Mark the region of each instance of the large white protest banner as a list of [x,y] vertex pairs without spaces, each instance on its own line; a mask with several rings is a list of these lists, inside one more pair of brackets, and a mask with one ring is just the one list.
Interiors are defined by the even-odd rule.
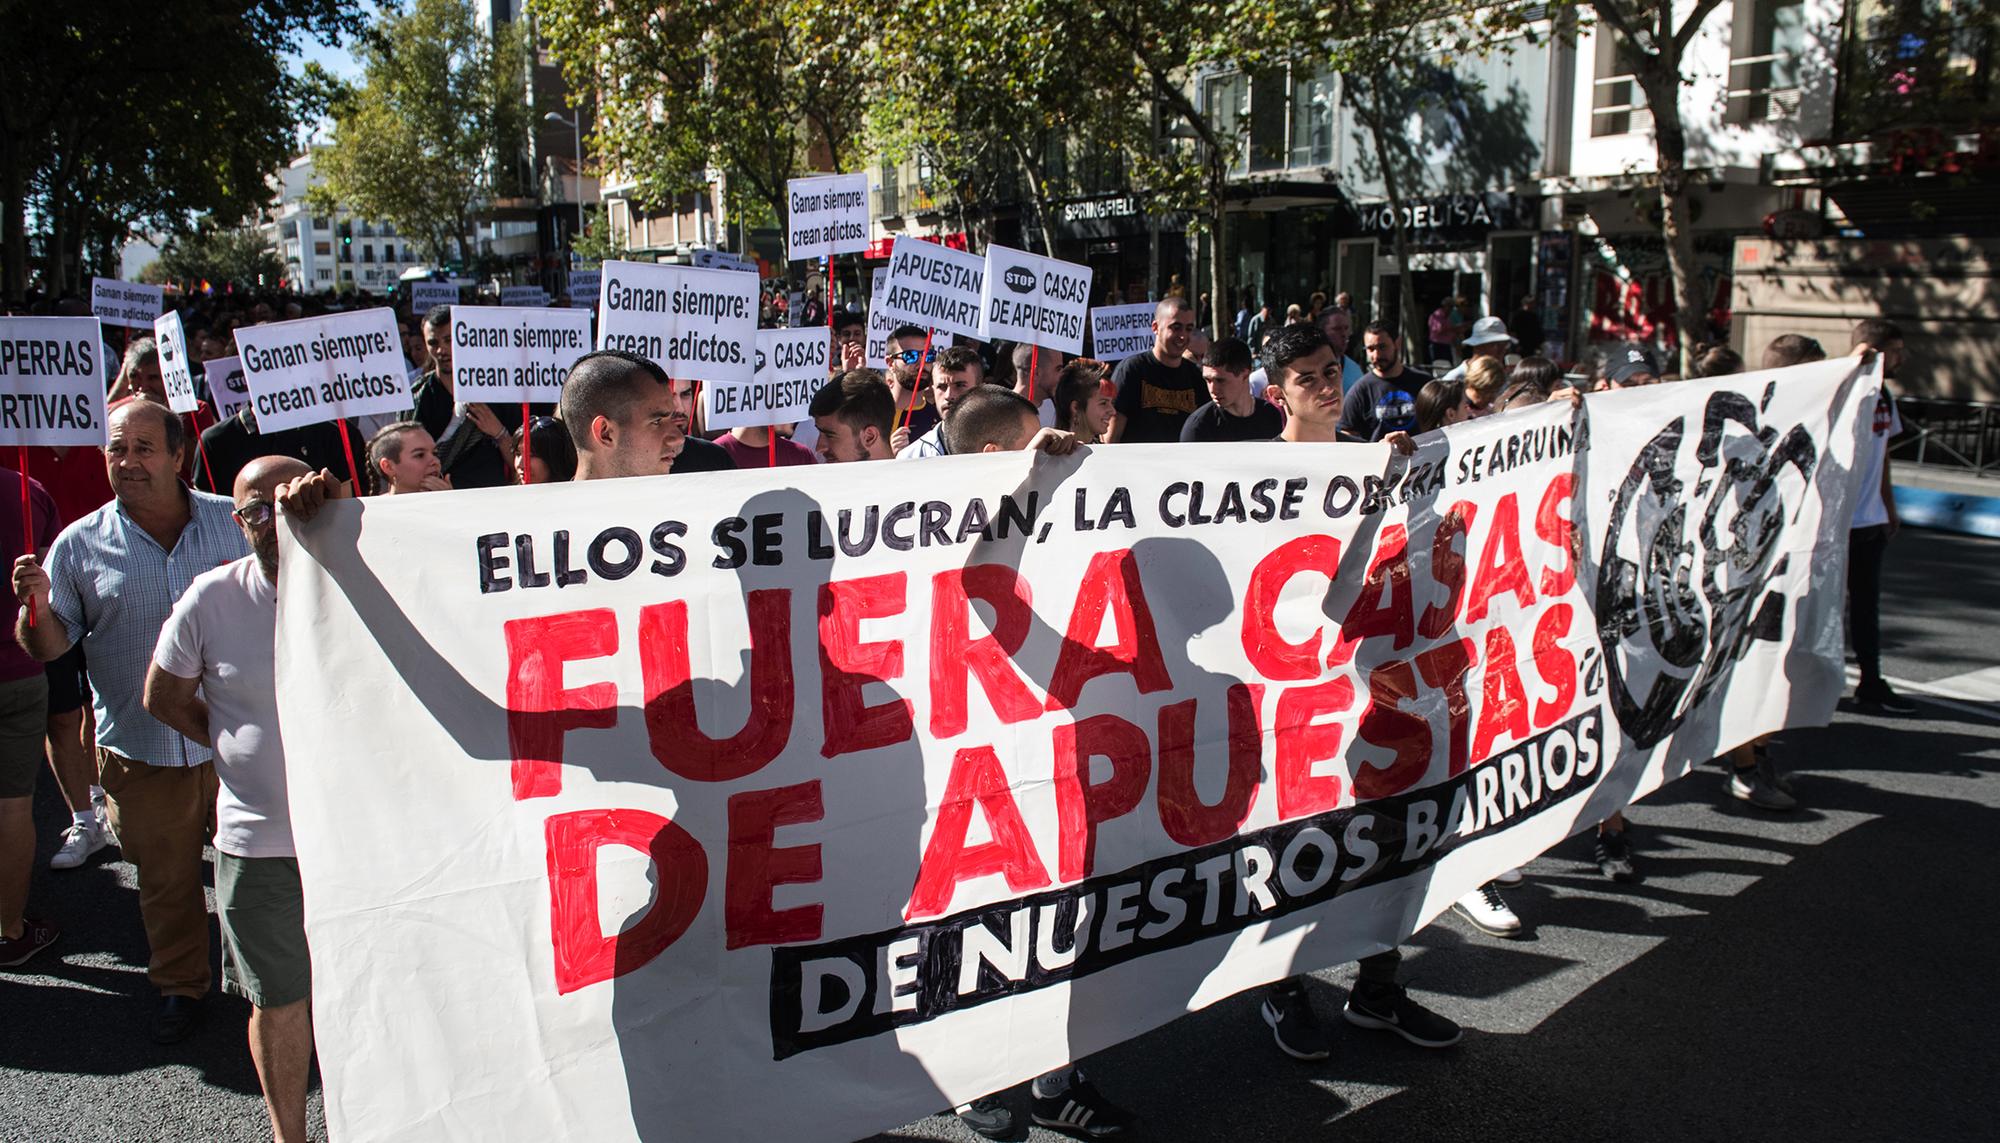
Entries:
[[987,249],[981,312],[982,340],[1010,340],[1076,354],[1081,354],[1092,276],[1091,268],[992,244]]
[[886,286],[888,271],[885,266],[872,269],[865,346],[865,365],[870,368],[886,367],[890,336],[900,323],[886,314],[881,303]]
[[1115,362],[1151,349],[1155,340],[1151,326],[1156,308],[1155,302],[1091,308],[1091,357],[1104,362]]
[[211,401],[219,418],[225,420],[235,415],[248,401],[248,387],[239,357],[232,356],[210,360],[204,364],[205,377]]
[[868,180],[865,174],[821,175],[790,179],[787,184],[788,215],[787,226],[787,249],[790,260],[798,261],[866,250],[869,232]]
[[195,388],[182,320],[178,312],[169,310],[155,318],[153,326],[160,369],[170,409],[178,413],[192,413],[199,407],[199,398]]
[[1784,726],[1824,722],[1842,691],[1840,616],[1860,412],[1879,384],[1850,361],[1544,404],[1422,436],[1408,458],[1382,445],[1128,445],[1061,458],[998,453],[932,462],[917,490],[869,465],[826,466],[806,489],[785,474],[748,471],[337,502],[282,537],[277,683],[314,975],[314,1014],[331,1134],[346,1142],[510,1138],[851,1140],[1043,1073],[1254,986],[1395,946],[1463,894],[1731,746]]
[[737,272],[666,264],[615,261],[604,263],[597,335],[599,349],[629,350],[660,365],[674,378],[723,383],[748,383],[753,379],[755,335],[757,329],[759,278]]
[[402,343],[392,310],[380,307],[236,329],[235,340],[259,429],[271,431],[337,419],[403,411],[412,407]]
[[981,318],[985,261],[981,257],[921,239],[898,237],[893,242],[887,281],[875,305],[887,319],[897,323],[907,323],[942,332],[983,339]]
[[459,286],[449,282],[425,281],[412,281],[411,286],[412,310],[420,318],[436,305],[455,305],[459,297]]
[[529,285],[525,286],[504,286],[500,292],[500,305],[507,307],[542,307],[547,305],[550,300],[546,290],[539,286]]
[[458,306],[453,306],[451,328],[453,389],[456,400],[507,403],[559,401],[564,378],[576,359],[591,351],[591,315],[587,309]]
[[831,335],[827,327],[819,326],[799,329],[759,329],[756,335],[756,372],[750,384],[719,383],[703,387],[707,426],[717,429],[762,425],[794,424],[804,419],[812,396],[827,382]]
[[106,393],[103,375],[105,349],[98,317],[0,317],[0,445],[103,446],[106,432]]
[[104,324],[132,328],[151,329],[154,320],[164,309],[164,292],[162,287],[118,280],[93,277],[91,287],[91,310]]

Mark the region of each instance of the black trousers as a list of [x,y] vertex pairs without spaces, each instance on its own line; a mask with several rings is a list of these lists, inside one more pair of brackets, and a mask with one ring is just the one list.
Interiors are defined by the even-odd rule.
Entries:
[[1851,530],[1848,575],[1848,634],[1860,671],[1862,687],[1880,681],[1880,602],[1882,569],[1889,533],[1887,524],[1858,528]]

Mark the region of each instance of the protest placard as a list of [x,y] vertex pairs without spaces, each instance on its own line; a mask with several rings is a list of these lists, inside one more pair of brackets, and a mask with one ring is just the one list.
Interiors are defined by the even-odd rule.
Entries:
[[103,278],[93,277],[91,287],[91,310],[104,324],[132,328],[151,329],[154,320],[164,309],[164,293],[162,287]]
[[528,285],[526,286],[504,286],[500,292],[500,305],[510,307],[546,306],[550,300],[546,291],[540,286]]
[[95,317],[0,317],[0,445],[103,446],[106,438],[106,391],[103,379],[104,353],[100,320]]
[[219,418],[225,420],[235,415],[248,401],[248,387],[238,356],[212,359],[204,364],[205,377],[211,402]]
[[236,329],[234,337],[260,431],[271,431],[342,418],[406,411],[412,407],[401,339],[392,310],[380,307]]
[[436,305],[455,305],[459,297],[459,287],[449,282],[415,281],[411,283],[412,312],[420,318]]
[[827,382],[831,334],[824,325],[800,329],[761,329],[756,332],[755,375],[750,384],[720,383],[703,387],[707,425],[714,429],[796,423],[804,419],[811,397]]
[[872,269],[864,365],[870,368],[885,368],[890,335],[900,323],[888,316],[884,311],[882,303],[888,274],[886,266]]
[[992,244],[987,249],[981,312],[982,340],[1006,340],[1081,354],[1092,278],[1091,268]]
[[178,413],[193,413],[200,406],[192,375],[192,363],[188,354],[183,325],[178,312],[168,311],[158,316],[152,324],[157,348],[159,364],[170,409]]
[[560,400],[562,384],[575,359],[591,351],[591,315],[588,309],[465,306],[454,305],[450,330],[453,392],[457,400],[495,403],[552,402]]
[[758,266],[754,260],[732,252],[701,248],[693,251],[691,255],[692,263],[696,268],[707,269],[719,269],[758,272]]
[[1156,308],[1155,302],[1124,305],[1097,307],[1090,310],[1092,358],[1109,363],[1149,351],[1155,342],[1151,326]]
[[589,309],[599,295],[601,287],[601,273],[599,269],[594,268],[587,270],[577,270],[570,273],[566,292],[572,305]]
[[277,687],[314,979],[328,1128],[343,1143],[504,1138],[853,1140],[1047,1072],[1256,986],[1396,946],[1462,895],[1735,745],[1787,726],[1824,723],[1842,694],[1841,588],[1861,423],[1880,378],[1843,361],[1594,396],[1426,433],[1408,458],[1383,445],[1123,445],[1060,460],[1023,453],[957,457],[909,486],[868,465],[708,474],[590,483],[478,496],[337,501],[312,522],[283,518]]
[[812,176],[788,180],[787,252],[790,260],[799,261],[865,250],[868,243],[870,220],[866,174]]
[[905,322],[942,332],[983,339],[981,318],[985,260],[978,256],[919,239],[899,237],[893,241],[887,282],[878,303],[885,317],[899,324]]
[[753,378],[759,278],[739,272],[664,264],[615,261],[604,264],[599,307],[598,348],[630,351],[657,363],[674,378],[716,382],[749,383]]

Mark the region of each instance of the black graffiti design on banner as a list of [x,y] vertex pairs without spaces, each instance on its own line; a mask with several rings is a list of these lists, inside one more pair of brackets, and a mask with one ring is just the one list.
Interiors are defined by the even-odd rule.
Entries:
[[[1624,732],[1641,748],[1650,748],[1670,735],[1727,677],[1757,639],[1781,640],[1788,600],[1771,582],[1787,570],[1789,557],[1776,550],[1784,520],[1804,505],[1820,455],[1810,432],[1801,424],[1783,432],[1758,422],[1776,390],[1768,384],[1761,405],[1734,391],[1710,395],[1693,457],[1701,469],[1691,489],[1676,475],[1687,442],[1684,418],[1675,418],[1644,446],[1615,494],[1597,573],[1595,607],[1615,715]],[[1634,551],[1636,560],[1619,554],[1623,546]]]

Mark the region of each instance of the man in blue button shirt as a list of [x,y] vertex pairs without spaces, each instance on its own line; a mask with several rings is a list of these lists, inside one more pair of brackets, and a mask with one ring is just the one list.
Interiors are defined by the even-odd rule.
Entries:
[[22,555],[13,566],[14,588],[23,607],[16,625],[17,640],[37,660],[52,661],[78,642],[85,648],[102,776],[114,829],[138,876],[141,914],[150,947],[148,977],[164,997],[154,1031],[155,1042],[174,1043],[191,1033],[211,984],[202,852],[212,830],[218,788],[211,753],[154,719],[142,706],[144,678],[170,609],[197,576],[250,553],[227,498],[191,491],[178,479],[185,442],[182,424],[165,406],[141,399],[121,405],[111,416],[106,458],[114,501],[68,526],[55,540],[44,567],[33,555]]

